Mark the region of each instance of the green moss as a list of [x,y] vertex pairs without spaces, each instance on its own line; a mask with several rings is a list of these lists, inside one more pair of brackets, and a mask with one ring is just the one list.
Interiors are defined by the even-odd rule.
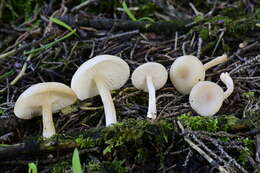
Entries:
[[242,96],[248,99],[257,101],[258,100],[260,99],[259,97],[258,99],[255,95],[255,92],[249,91],[250,92],[246,92],[242,94]]
[[94,160],[92,160],[88,162],[86,167],[88,170],[88,172],[95,173],[103,173],[104,171],[102,163]]
[[216,40],[209,42],[205,45],[203,46],[201,50],[202,54],[207,54],[208,52],[212,52],[212,51],[214,48],[216,44]]
[[69,169],[71,166],[71,162],[69,161],[62,161],[58,162],[52,165],[47,166],[50,168],[51,168],[51,173],[58,173],[65,172],[65,170]]
[[202,28],[199,32],[200,37],[205,41],[208,41],[209,39],[209,30],[206,28]]
[[179,115],[178,120],[186,127],[188,127],[192,129],[193,130],[201,130],[210,132],[214,132],[218,131],[218,120],[216,118],[212,117],[205,117],[207,118],[200,116],[190,116],[185,114],[180,116]]
[[219,116],[218,121],[220,126],[220,130],[224,131],[228,131],[232,130],[232,128],[238,124],[239,124],[240,120],[237,117],[228,115],[224,115],[220,117]]
[[7,21],[13,20],[16,19],[21,16],[24,16],[25,20],[30,20],[31,17],[36,10],[40,10],[39,6],[41,5],[43,1],[41,0],[11,0],[6,2],[4,7],[3,10],[4,11],[3,15],[3,19]]
[[92,138],[89,137],[85,138],[81,135],[79,137],[74,140],[79,144],[80,148],[88,148],[95,147],[96,143],[96,141]]
[[207,55],[212,53],[212,51],[216,45],[217,40],[219,40],[222,31],[224,34],[219,45],[217,50],[216,50],[215,54],[220,54],[232,52],[236,50],[239,43],[245,40],[250,40],[251,36],[256,38],[260,37],[257,27],[257,22],[260,15],[259,9],[254,12],[248,12],[241,7],[237,8],[226,8],[219,11],[217,15],[212,17],[207,17],[197,16],[192,19],[197,25],[191,28],[193,31],[199,34],[199,35],[203,40],[203,46],[201,51],[202,55]]
[[143,128],[147,126],[148,124],[148,122],[143,120],[137,121],[132,120],[134,119],[129,119],[129,120],[122,122],[118,123],[114,125],[104,129],[102,133],[103,133],[104,139],[106,144],[108,144],[108,146],[103,150],[103,154],[106,154],[112,152],[114,148],[122,146],[129,142],[134,142],[143,136],[144,133]]
[[101,164],[103,164],[106,169],[107,167],[108,172],[122,173],[126,173],[129,172],[129,168],[125,167],[124,164],[125,161],[123,160],[124,161],[119,160],[115,160],[111,162],[109,161],[103,161],[103,163]]
[[249,160],[248,158],[253,155],[254,142],[255,141],[249,138],[243,138],[241,139],[237,139],[242,142],[243,146],[243,149],[238,153],[240,153],[238,159],[242,165],[243,166],[247,168],[249,167],[247,166],[251,164],[249,164]]

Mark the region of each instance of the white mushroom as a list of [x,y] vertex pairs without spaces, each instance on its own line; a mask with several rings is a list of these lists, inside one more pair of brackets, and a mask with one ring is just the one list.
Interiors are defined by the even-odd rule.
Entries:
[[52,113],[58,112],[62,108],[72,104],[77,100],[75,93],[67,86],[61,83],[55,82],[48,82],[44,83],[40,83],[33,85],[26,90],[20,95],[15,104],[14,111],[15,115],[19,118],[24,119],[30,119],[34,117],[34,116],[38,116],[42,115],[43,121],[43,137],[47,138],[52,136],[56,133],[52,117]]
[[74,91],[79,99],[82,100],[93,97],[97,95],[100,95],[103,103],[105,112],[106,126],[110,125],[117,122],[115,109],[113,101],[110,92],[110,90],[118,89],[124,85],[128,79],[130,74],[130,70],[128,65],[125,61],[118,57],[110,55],[101,55],[93,58],[89,60],[82,64],[73,76],[71,83],[71,87]]
[[157,110],[156,109],[156,96],[155,91],[163,87],[167,81],[168,75],[167,71],[164,66],[158,63],[150,62],[142,65],[137,68],[136,68],[131,77],[133,85],[137,88],[146,91],[144,92],[149,92],[149,100],[147,116],[149,118],[156,119]]
[[203,116],[211,116],[217,113],[221,106],[222,106],[223,100],[224,100],[233,92],[234,86],[233,81],[229,74],[227,73],[222,73],[220,77],[222,82],[226,85],[227,89],[224,93],[223,89],[220,86],[215,83],[208,81],[202,81],[196,84],[192,89],[190,93],[189,100],[191,107],[199,114]]
[[193,86],[200,81],[204,81],[205,77],[205,71],[211,68],[212,67],[224,62],[227,61],[227,55],[221,55],[223,56],[218,57],[203,65],[200,60],[196,57],[191,55],[187,55],[179,57],[175,60],[171,67],[170,72],[170,77],[171,81],[176,89],[181,93],[184,94],[189,94]]

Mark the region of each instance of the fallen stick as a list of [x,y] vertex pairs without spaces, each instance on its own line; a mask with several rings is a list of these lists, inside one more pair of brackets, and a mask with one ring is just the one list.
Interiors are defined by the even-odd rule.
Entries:
[[189,30],[189,28],[184,26],[189,22],[184,21],[176,20],[157,22],[139,21],[122,20],[118,19],[99,18],[95,18],[97,19],[85,19],[87,20],[81,19],[79,20],[78,25],[81,26],[92,27],[98,29],[109,29],[113,28],[115,30],[125,30],[123,31],[139,30],[142,32],[151,32],[163,34],[168,34],[175,33],[176,31],[180,32],[184,32]]

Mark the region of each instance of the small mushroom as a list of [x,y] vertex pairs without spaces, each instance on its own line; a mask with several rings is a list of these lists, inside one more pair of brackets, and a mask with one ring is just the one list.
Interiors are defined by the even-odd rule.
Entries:
[[74,91],[79,99],[82,100],[93,97],[97,95],[100,95],[103,103],[105,112],[106,126],[110,125],[117,122],[116,115],[115,107],[110,93],[110,90],[118,89],[124,85],[128,79],[130,74],[130,70],[128,65],[125,61],[120,58],[116,56],[108,55],[99,55],[83,63],[75,73],[72,78],[71,87]]
[[131,79],[134,86],[137,88],[149,93],[149,101],[148,108],[147,117],[152,119],[156,119],[156,112],[157,114],[156,105],[156,96],[155,91],[163,87],[167,81],[168,75],[167,71],[164,66],[160,65],[162,64],[152,62],[148,62],[136,68],[132,75]]
[[211,68],[212,67],[224,62],[227,61],[227,55],[221,55],[223,56],[218,57],[203,65],[199,59],[197,57],[190,55],[181,56],[175,60],[170,69],[170,77],[171,81],[176,89],[181,93],[184,94],[189,94],[193,86],[200,81],[204,81],[205,77],[205,71]]
[[191,107],[199,114],[203,116],[211,116],[217,113],[221,106],[222,106],[223,100],[230,96],[231,93],[233,92],[234,88],[233,80],[232,79],[228,73],[222,73],[220,77],[221,81],[226,85],[227,89],[224,93],[223,89],[220,86],[213,82],[207,81],[202,81],[196,84],[192,89],[190,93],[189,100]]
[[34,117],[34,116],[38,116],[42,115],[43,121],[43,137],[47,138],[52,136],[56,133],[52,117],[52,113],[58,112],[62,108],[72,104],[78,99],[72,89],[65,85],[61,83],[55,82],[46,82],[44,83],[40,83],[33,85],[26,90],[20,95],[15,104],[14,111],[15,115],[19,118],[24,119],[30,119]]

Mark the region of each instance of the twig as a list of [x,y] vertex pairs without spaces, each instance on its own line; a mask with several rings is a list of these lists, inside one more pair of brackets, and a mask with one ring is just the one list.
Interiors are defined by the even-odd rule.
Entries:
[[129,31],[134,30],[138,30],[142,32],[151,32],[158,33],[162,34],[162,30],[164,34],[170,34],[177,31],[180,32],[185,32],[189,30],[189,28],[184,26],[186,23],[186,21],[175,20],[169,21],[156,22],[138,21],[123,20],[117,19],[98,18],[96,19],[80,19],[78,23],[79,26],[93,27],[97,29],[109,29],[114,28],[112,29],[116,31],[119,30]]
[[4,135],[0,136],[0,142],[5,142],[9,141],[12,136],[14,136],[14,133],[13,132],[9,132]]
[[222,31],[217,42],[211,55],[212,56],[213,56],[220,42],[220,41],[222,38],[225,32],[224,31],[223,29]]
[[201,141],[194,135],[192,135],[192,137],[194,140],[195,141],[201,146],[209,153],[216,159],[217,159],[226,165],[228,164],[225,160],[219,157],[213,152],[211,151],[213,150],[211,150]]
[[[207,160],[212,166],[216,166],[222,173],[228,173],[228,171],[222,166],[221,166],[216,162],[206,153],[194,143],[186,136],[184,136],[184,140],[195,150]],[[180,122],[181,121],[177,121],[177,123],[180,128],[182,132],[183,134],[185,130],[184,129],[184,128]]]
[[184,43],[183,41],[182,47],[182,51],[183,55],[186,55],[186,52],[185,47],[188,42],[189,41],[185,41]]
[[71,9],[71,12],[75,12],[83,8],[84,6],[85,8],[88,4],[92,4],[90,3],[97,1],[95,0],[88,0],[76,6]]
[[190,6],[194,12],[196,16],[202,16],[205,15],[201,12],[199,12],[196,8],[193,3],[189,3]]
[[[241,165],[236,162],[236,160],[231,157],[223,148],[223,147],[218,144],[215,140],[211,140],[212,143],[219,149],[221,154],[223,154],[228,160],[229,158],[229,163],[232,163],[244,173],[248,173]],[[197,139],[197,138],[198,137],[192,136],[194,140],[204,147],[207,150],[209,150],[207,146],[205,146],[202,142]],[[228,163],[226,161],[219,157],[216,158],[221,159],[219,160],[225,163],[226,166]]]
[[199,37],[198,44],[197,57],[200,58],[201,52],[202,43],[202,39],[203,38]]
[[174,50],[177,50],[178,42],[178,32],[175,32],[175,39],[174,46]]
[[[73,153],[71,153],[64,155],[64,156],[51,159],[43,160],[17,160],[15,159],[11,161],[4,161],[0,162],[3,164],[10,165],[28,165],[26,164],[34,162],[37,163],[46,164],[58,162],[59,160],[63,160],[68,159],[72,157]],[[79,153],[81,154],[88,153],[96,151],[98,151],[98,147],[93,147],[95,148],[91,148],[80,150]]]
[[95,39],[95,41],[102,41],[112,39],[120,38],[121,37],[135,35],[139,33],[139,31],[137,30],[133,30],[135,31],[131,31],[117,34],[112,35],[107,37],[103,37],[98,39]]
[[246,69],[247,67],[248,66],[252,64],[254,62],[259,60],[260,59],[260,55],[257,56],[252,59],[245,62],[245,63],[238,66],[229,72],[229,74],[232,74],[240,72]]
[[249,45],[248,45],[245,47],[241,49],[238,49],[231,57],[230,55],[230,59],[232,59],[236,56],[240,55],[253,48],[258,47],[259,47],[259,45],[258,41],[257,41],[253,43]]
[[16,49],[14,49],[10,51],[0,55],[0,60],[6,58],[15,54],[16,53]]
[[15,85],[24,75],[28,64],[28,61],[30,61],[33,55],[34,54],[30,54],[27,58],[26,61],[23,66],[20,72],[19,73],[11,83],[11,85]]

